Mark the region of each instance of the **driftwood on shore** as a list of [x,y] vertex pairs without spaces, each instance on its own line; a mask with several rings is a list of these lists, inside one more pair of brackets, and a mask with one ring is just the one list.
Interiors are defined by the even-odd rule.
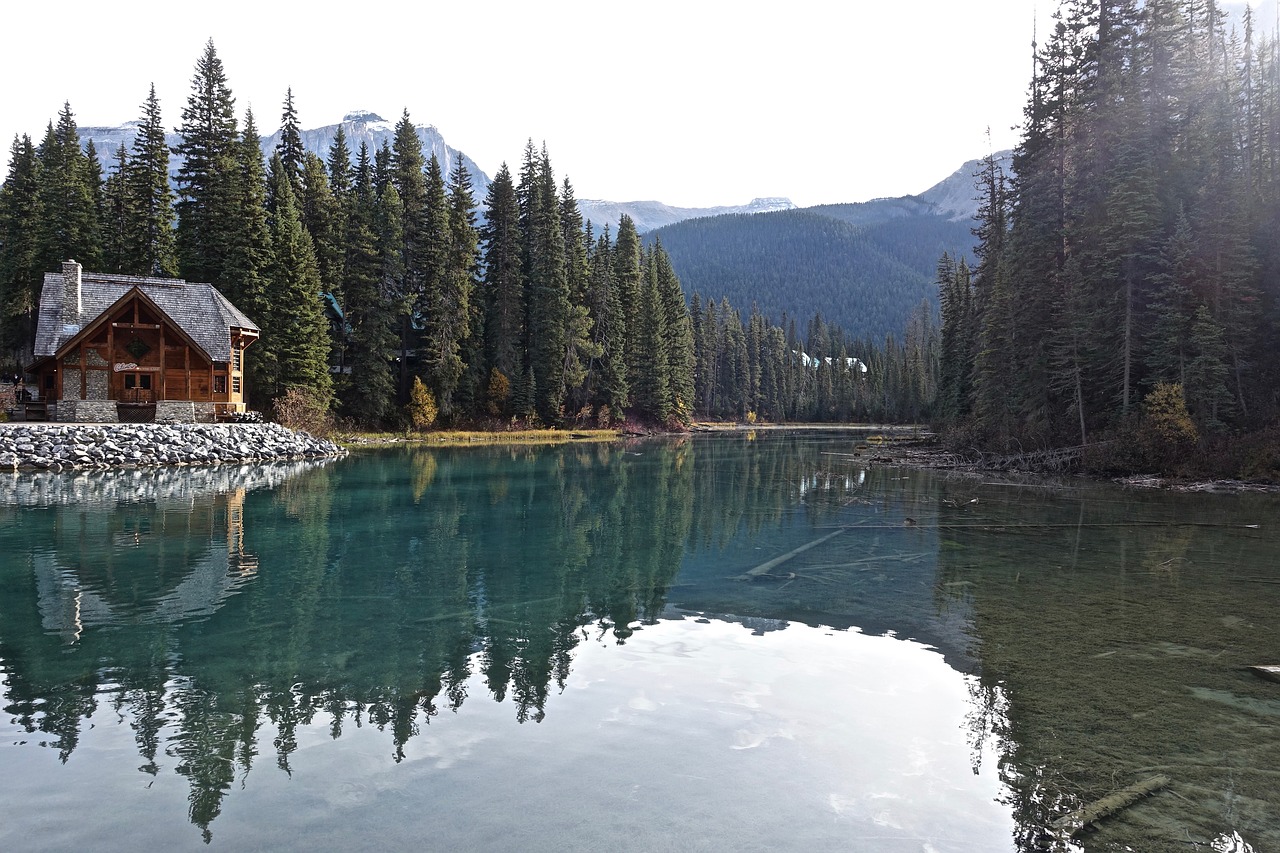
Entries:
[[1084,829],[1132,805],[1141,799],[1152,794],[1168,785],[1170,781],[1168,776],[1161,774],[1140,781],[1120,790],[1107,795],[1052,822],[1052,829],[1072,838]]

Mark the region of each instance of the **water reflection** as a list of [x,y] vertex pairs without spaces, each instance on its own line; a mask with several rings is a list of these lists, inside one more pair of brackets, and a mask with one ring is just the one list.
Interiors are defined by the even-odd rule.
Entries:
[[1171,780],[1164,792],[1127,809],[1123,816],[1101,822],[1080,840],[1086,849],[1183,850],[1189,845],[1217,849],[1280,849],[1280,798],[1276,796],[1280,747],[1274,720],[1280,716],[1280,694],[1244,669],[1254,661],[1274,658],[1279,645],[1274,615],[1280,604],[1276,531],[1264,529],[1277,518],[1275,497],[1221,496],[1206,500],[1184,495],[1138,494],[1072,485],[1046,489],[1030,483],[996,484],[952,482],[940,491],[938,523],[942,532],[939,587],[970,604],[975,653],[981,660],[979,707],[994,721],[1022,850],[1065,849],[1043,833],[1055,818],[1140,780],[1163,774]]
[[[487,754],[485,789],[519,760],[562,768],[534,785],[572,790],[567,768],[584,780],[667,748],[644,714],[662,710],[662,735],[685,748],[716,730],[718,715],[757,720],[732,729],[732,749],[845,752],[849,781],[837,784],[804,763],[768,768],[828,789],[819,815],[796,806],[792,820],[885,826],[889,842],[864,849],[998,849],[991,827],[1015,850],[1066,849],[1044,832],[1054,818],[1144,773],[1171,772],[1172,788],[1081,841],[1086,849],[1109,850],[1183,833],[1199,844],[1270,842],[1280,820],[1266,765],[1275,766],[1274,696],[1237,670],[1274,650],[1274,533],[1240,528],[1252,499],[1217,499],[1211,512],[1182,498],[1073,487],[1052,490],[863,465],[844,440],[764,436],[552,448],[411,449],[295,467],[19,476],[0,484],[0,588],[0,668],[14,742],[30,737],[73,764],[90,727],[98,743],[123,729],[148,779],[183,778],[188,817],[210,841],[215,820],[243,832],[247,817],[221,817],[256,765],[274,764],[279,774],[253,774],[260,793],[287,778],[329,803],[351,782],[342,758],[329,778],[308,769],[319,732],[380,774],[430,758],[455,775],[461,755]],[[935,819],[958,803],[982,820],[949,840]],[[948,694],[946,722],[916,720],[897,700],[926,706]],[[121,764],[118,748],[82,758],[97,772]],[[583,717],[584,692],[617,708]],[[745,635],[706,657],[725,625]],[[602,743],[581,727],[626,722]],[[667,802],[684,784],[671,781],[644,803]],[[875,741],[904,737],[897,753],[876,754]],[[1003,822],[973,803],[1002,799]],[[0,761],[36,762],[27,744]],[[696,672],[677,693],[663,694],[680,672]],[[753,687],[740,667],[774,673]],[[707,754],[703,779],[725,774]],[[873,648],[876,664],[849,669]]]

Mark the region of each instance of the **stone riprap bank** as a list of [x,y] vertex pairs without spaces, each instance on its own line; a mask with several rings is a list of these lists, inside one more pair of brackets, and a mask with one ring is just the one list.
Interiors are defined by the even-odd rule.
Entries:
[[0,423],[0,470],[35,469],[55,470],[72,469],[101,469],[125,466],[198,465],[285,459],[292,460],[343,455],[346,451],[334,443],[274,424],[189,424],[171,425],[149,424],[93,425]]

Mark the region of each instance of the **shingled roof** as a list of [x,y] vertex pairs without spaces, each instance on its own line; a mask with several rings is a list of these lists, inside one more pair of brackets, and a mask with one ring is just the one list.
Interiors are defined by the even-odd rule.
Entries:
[[74,300],[68,300],[66,275],[72,261],[64,265],[64,272],[46,273],[42,289],[34,351],[35,358],[52,357],[66,343],[134,288],[142,292],[215,362],[229,362],[231,357],[230,331],[233,327],[256,333],[260,329],[210,284],[190,282],[180,279],[159,278],[80,272],[80,311],[76,312]]

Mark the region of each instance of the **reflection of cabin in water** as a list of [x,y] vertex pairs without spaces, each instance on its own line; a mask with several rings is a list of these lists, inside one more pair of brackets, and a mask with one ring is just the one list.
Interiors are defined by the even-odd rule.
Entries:
[[87,273],[74,261],[66,261],[60,273],[46,273],[41,298],[33,361],[26,371],[35,376],[39,402],[54,403],[59,420],[92,421],[139,420],[183,421],[210,420],[245,410],[245,350],[259,335],[259,328],[211,285],[172,279]]
[[78,641],[85,628],[142,623],[177,623],[214,614],[234,592],[257,575],[258,559],[244,550],[244,507],[247,490],[242,487],[223,494],[197,495],[184,500],[123,501],[106,511],[87,511],[79,504],[55,507],[55,520],[48,546],[33,557],[42,628],[61,635],[67,643]]

